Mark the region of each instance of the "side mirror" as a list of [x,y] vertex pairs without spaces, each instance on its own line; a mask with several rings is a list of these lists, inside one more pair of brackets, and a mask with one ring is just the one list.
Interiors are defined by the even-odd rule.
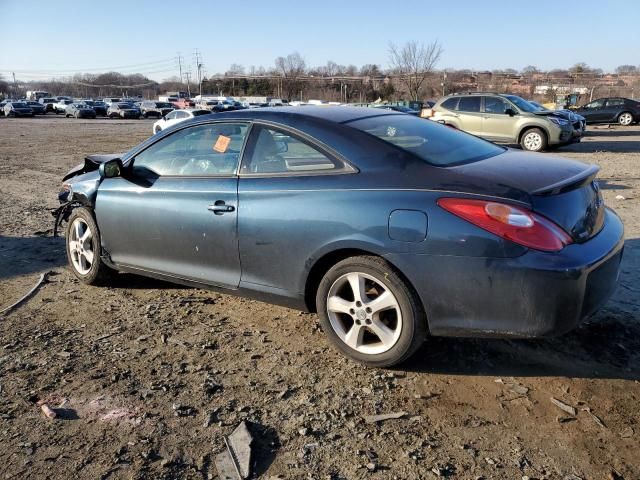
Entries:
[[513,116],[517,114],[516,111],[511,108],[507,108],[505,111],[505,113],[512,117]]
[[121,176],[123,167],[122,160],[120,159],[113,159],[103,163],[99,165],[99,174],[102,179],[109,178],[113,178]]

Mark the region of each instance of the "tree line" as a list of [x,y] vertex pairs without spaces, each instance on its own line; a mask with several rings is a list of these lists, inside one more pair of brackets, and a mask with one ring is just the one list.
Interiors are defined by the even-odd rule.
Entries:
[[[53,94],[64,94],[76,97],[100,97],[112,95],[142,96],[146,98],[154,98],[167,91],[189,91],[193,97],[197,93],[233,96],[267,96],[293,100],[315,98],[332,101],[349,102],[369,102],[377,100],[419,100],[438,97],[443,94],[471,88],[478,89],[485,87],[507,92],[514,88],[514,79],[533,85],[540,82],[569,84],[596,83],[605,73],[600,69],[591,67],[584,63],[577,63],[568,68],[543,71],[530,64],[521,70],[511,69],[480,71],[461,69],[436,70],[444,51],[442,45],[437,41],[426,44],[413,40],[402,45],[388,44],[388,68],[384,69],[378,64],[356,65],[341,65],[331,61],[321,66],[309,66],[299,52],[277,57],[271,67],[232,64],[225,72],[203,77],[200,83],[186,82],[177,76],[157,82],[141,74],[126,74],[111,72],[96,74],[80,73],[64,78],[25,82],[17,80],[15,84],[0,76],[0,94],[7,96],[21,96],[28,90],[45,90]],[[631,82],[619,80],[617,86],[640,90],[640,66],[628,64],[617,67],[614,73],[620,77],[631,78]]]

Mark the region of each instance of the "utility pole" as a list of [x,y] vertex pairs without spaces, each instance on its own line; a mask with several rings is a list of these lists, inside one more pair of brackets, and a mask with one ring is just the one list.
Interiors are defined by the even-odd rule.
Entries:
[[180,72],[180,82],[182,85],[183,81],[182,64],[182,57],[178,52],[179,74]]
[[201,97],[202,94],[202,66],[203,68],[202,58],[198,50],[199,49],[195,49],[195,54],[194,52],[195,58],[197,71],[197,75],[199,88],[199,93]]
[[187,81],[187,87],[188,95],[189,99],[191,97],[190,90],[190,80],[191,72],[189,71],[184,73]]
[[15,74],[15,72],[12,72],[14,87],[14,92],[13,97],[16,97],[17,95],[17,84]]

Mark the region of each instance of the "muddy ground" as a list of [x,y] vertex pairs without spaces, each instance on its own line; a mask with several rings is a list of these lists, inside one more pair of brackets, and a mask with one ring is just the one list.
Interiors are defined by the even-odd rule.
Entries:
[[[430,339],[410,362],[397,370],[368,369],[347,360],[330,348],[319,328],[316,316],[208,291],[195,290],[124,274],[109,289],[79,285],[67,268],[62,239],[51,239],[52,216],[61,176],[88,153],[122,152],[150,135],[150,121],[69,120],[51,116],[36,119],[0,119],[0,310],[15,301],[35,283],[41,273],[51,271],[48,282],[26,303],[0,319],[0,478],[215,478],[213,456],[223,448],[223,438],[242,420],[247,420],[255,437],[254,476],[263,478],[346,479],[406,479],[446,477],[465,479],[639,479],[640,469],[640,127],[592,128],[582,144],[559,150],[557,154],[600,165],[604,198],[625,221],[627,241],[619,289],[603,310],[575,331],[558,339],[533,341]],[[406,411],[405,417],[367,425],[363,416]],[[56,420],[45,419],[36,402],[45,401],[59,412]],[[569,415],[549,401],[553,397],[577,409],[576,416]]]

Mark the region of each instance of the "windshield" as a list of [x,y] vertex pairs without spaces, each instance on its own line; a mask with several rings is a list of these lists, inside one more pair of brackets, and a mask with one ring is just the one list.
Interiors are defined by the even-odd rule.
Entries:
[[505,149],[486,141],[435,122],[407,115],[382,115],[351,121],[346,124],[372,135],[403,150],[408,151],[431,165],[447,167],[482,160],[503,153]]
[[126,103],[120,103],[116,105],[121,109],[130,109],[131,107],[131,105]]
[[27,108],[28,106],[27,104],[20,102],[16,102],[12,103],[13,107],[18,108]]
[[195,110],[191,112],[193,115],[194,116],[198,116],[212,113],[208,110]]
[[539,111],[537,107],[535,107],[530,103],[518,96],[512,95],[506,95],[505,97],[509,99],[513,103],[517,106],[519,110],[532,113],[536,111]]
[[156,102],[155,104],[157,108],[173,108],[173,106],[171,103],[165,102]]

